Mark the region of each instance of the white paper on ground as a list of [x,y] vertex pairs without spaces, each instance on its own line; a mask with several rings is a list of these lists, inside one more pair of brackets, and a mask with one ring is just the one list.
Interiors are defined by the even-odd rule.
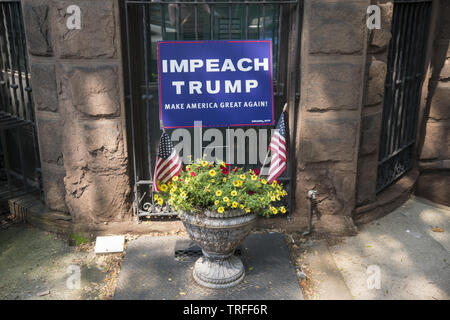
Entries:
[[106,253],[123,252],[124,246],[124,237],[123,235],[121,236],[100,236],[96,238],[95,253]]

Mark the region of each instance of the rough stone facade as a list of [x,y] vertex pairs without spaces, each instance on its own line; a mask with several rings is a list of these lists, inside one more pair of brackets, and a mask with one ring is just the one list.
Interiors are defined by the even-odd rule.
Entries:
[[436,28],[431,63],[431,76],[429,81],[426,112],[428,112],[428,117],[424,119],[424,137],[421,143],[419,162],[419,167],[421,172],[417,186],[417,194],[436,202],[450,206],[450,89],[450,3],[447,1],[440,1],[438,27]]
[[296,151],[298,159],[295,196],[296,214],[307,216],[308,209],[307,192],[311,189],[318,190],[317,209],[324,216],[319,220],[314,222],[316,227],[330,233],[340,230],[350,233],[354,230],[352,213],[355,206],[356,180],[363,84],[367,44],[366,10],[371,1],[307,0],[304,4],[303,24],[301,49],[301,97],[297,121],[296,144]]
[[364,95],[362,112],[361,117],[360,141],[359,150],[356,193],[356,205],[360,206],[375,201],[376,197],[376,188],[378,157],[378,148],[380,136],[384,97],[385,81],[387,69],[387,64],[388,50],[391,37],[391,23],[393,11],[393,3],[390,1],[372,1],[371,4],[378,5],[381,10],[381,29],[373,29],[369,31],[366,66]]
[[[36,105],[37,128],[42,166],[42,175],[47,209],[71,213],[75,223],[95,223],[107,221],[123,221],[131,218],[131,191],[126,134],[120,35],[119,5],[117,0],[72,1],[40,0],[22,0],[32,78],[33,94]],[[65,8],[74,4],[81,8],[81,29],[68,30],[66,23],[68,15]]]

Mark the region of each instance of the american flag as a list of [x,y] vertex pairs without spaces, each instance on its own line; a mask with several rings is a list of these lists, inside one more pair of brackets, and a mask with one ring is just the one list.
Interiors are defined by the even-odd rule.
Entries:
[[285,120],[285,112],[283,112],[278,122],[275,132],[272,137],[270,142],[269,149],[272,153],[271,161],[269,171],[267,182],[272,183],[276,179],[283,173],[286,168],[287,164],[287,150]]
[[168,134],[163,130],[160,140],[159,144],[158,153],[156,159],[156,163],[153,181],[152,190],[154,192],[159,192],[157,181],[161,183],[165,183],[169,181],[173,177],[179,175],[182,169],[182,163],[176,151]]

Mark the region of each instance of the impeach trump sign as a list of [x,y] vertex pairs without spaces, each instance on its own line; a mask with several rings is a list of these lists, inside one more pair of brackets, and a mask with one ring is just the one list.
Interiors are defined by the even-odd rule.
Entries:
[[257,125],[273,125],[274,121],[273,110],[272,53],[271,41],[259,40],[213,41],[158,41],[158,57],[160,117],[165,128],[193,127],[195,121],[202,121],[203,126],[210,127]]

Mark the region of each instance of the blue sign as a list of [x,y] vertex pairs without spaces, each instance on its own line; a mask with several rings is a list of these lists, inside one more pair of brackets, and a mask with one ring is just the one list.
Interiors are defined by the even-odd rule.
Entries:
[[158,58],[160,118],[165,128],[194,127],[194,121],[202,121],[202,125],[207,127],[274,125],[274,110],[272,64],[272,44],[270,40],[230,40],[228,41],[158,41]]

